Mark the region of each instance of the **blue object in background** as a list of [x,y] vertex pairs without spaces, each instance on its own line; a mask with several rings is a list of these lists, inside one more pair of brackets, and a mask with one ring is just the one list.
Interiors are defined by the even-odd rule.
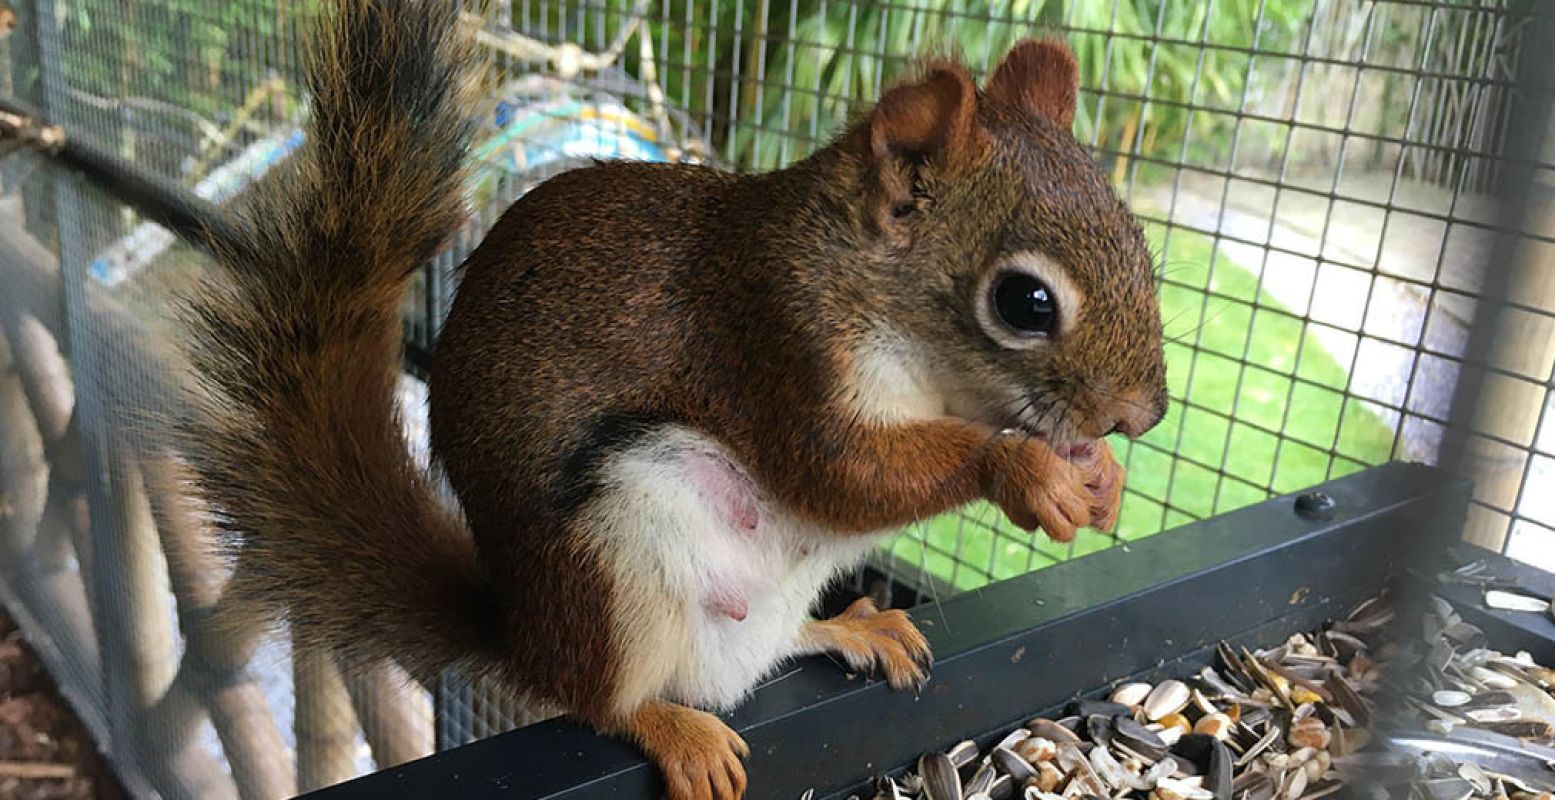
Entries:
[[592,103],[565,100],[524,105],[499,102],[491,118],[497,133],[477,148],[477,161],[511,175],[520,175],[559,161],[591,158],[639,160],[661,162],[669,160],[657,140],[657,131],[623,106],[614,102]]

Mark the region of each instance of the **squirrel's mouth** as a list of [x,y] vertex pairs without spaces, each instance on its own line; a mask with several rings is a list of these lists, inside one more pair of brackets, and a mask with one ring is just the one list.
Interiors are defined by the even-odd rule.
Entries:
[[[1089,458],[1096,453],[1097,441],[1080,435],[1063,415],[1054,414],[1051,405],[1024,391],[1014,391],[1003,402],[974,406],[947,406],[946,411],[950,416],[971,420],[977,420],[1009,435],[1018,435],[1036,440],[1045,444],[1061,457],[1069,460]],[[1017,409],[1017,413],[1011,414],[1011,409]]]
[[1095,440],[1063,440],[1055,441],[1048,431],[1036,425],[1031,421],[1022,421],[1012,429],[1049,445],[1057,455],[1067,460],[1084,459],[1092,457],[1095,453],[1096,445]]

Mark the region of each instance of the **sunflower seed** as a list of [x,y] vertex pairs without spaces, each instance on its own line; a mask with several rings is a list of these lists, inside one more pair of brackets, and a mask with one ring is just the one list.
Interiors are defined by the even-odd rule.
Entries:
[[1008,734],[994,745],[994,750],[1001,747],[1013,749],[1015,745],[1031,736],[1031,732],[1025,728],[1018,728]]
[[1113,741],[1152,762],[1158,761],[1167,753],[1168,745],[1162,738],[1131,718],[1119,716],[1113,720]]
[[1493,609],[1542,614],[1550,611],[1551,604],[1548,600],[1525,594],[1500,590],[1490,590],[1485,592],[1484,599],[1485,605]]
[[952,747],[946,754],[949,760],[958,770],[972,764],[979,755],[979,749],[975,742],[970,740],[965,740]]
[[974,794],[986,791],[993,783],[998,774],[997,769],[993,763],[984,763],[976,769],[972,776],[968,778],[962,786],[963,794]]
[[1002,772],[1021,784],[1037,776],[1037,772],[1029,762],[1008,748],[996,747],[991,754],[993,764]]
[[1186,708],[1191,698],[1191,692],[1185,684],[1177,680],[1168,680],[1155,687],[1149,694],[1143,704],[1145,716],[1152,721],[1158,721],[1167,715],[1179,712]]
[[1042,718],[1037,718],[1028,723],[1026,727],[1032,731],[1033,736],[1042,738],[1061,746],[1067,745],[1076,746],[1081,743],[1080,737],[1070,729],[1054,721]]
[[1109,699],[1110,701],[1130,708],[1141,705],[1154,687],[1148,683],[1135,682],[1121,685],[1113,692]]
[[1030,764],[1036,764],[1054,759],[1057,753],[1058,747],[1052,740],[1039,736],[1032,736],[1017,743],[1013,749],[1014,753]]
[[929,753],[920,758],[918,766],[918,773],[922,780],[925,800],[962,800],[961,784],[956,765],[949,756],[941,753]]
[[1212,713],[1204,716],[1194,725],[1194,733],[1209,735],[1218,740],[1223,741],[1229,738],[1234,725],[1228,715],[1220,713]]

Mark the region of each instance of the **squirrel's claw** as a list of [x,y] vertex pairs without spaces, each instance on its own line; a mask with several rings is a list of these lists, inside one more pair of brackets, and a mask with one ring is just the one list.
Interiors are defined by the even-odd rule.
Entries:
[[749,755],[749,748],[742,738],[717,717],[706,712],[662,701],[653,701],[640,708],[625,724],[625,731],[659,767],[664,780],[668,800],[739,800],[745,793],[747,777],[741,760]]
[[1090,526],[1099,531],[1108,531],[1116,524],[1120,510],[1126,475],[1124,468],[1116,460],[1110,447],[1105,441],[1100,441],[1093,457],[1078,465],[1087,471],[1086,488],[1090,494]]
[[932,652],[926,639],[903,610],[897,609],[879,611],[868,597],[857,600],[834,619],[809,622],[802,637],[809,651],[835,653],[852,668],[863,672],[882,674],[894,689],[920,691],[928,680],[932,663]]
[[1027,531],[1043,530],[1052,540],[1062,543],[1073,541],[1078,530],[1086,526],[1105,531],[1116,523],[1122,495],[1124,472],[1104,439],[1079,447],[1065,448],[1068,458],[1040,442],[1010,440],[991,454],[986,495],[1001,508],[1012,523]]

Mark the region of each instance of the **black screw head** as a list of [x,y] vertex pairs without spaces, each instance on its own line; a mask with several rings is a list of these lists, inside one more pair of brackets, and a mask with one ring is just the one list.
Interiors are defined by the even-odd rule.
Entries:
[[1336,501],[1330,496],[1322,492],[1308,492],[1297,497],[1294,508],[1297,515],[1304,519],[1315,521],[1327,521],[1334,517],[1337,505]]

